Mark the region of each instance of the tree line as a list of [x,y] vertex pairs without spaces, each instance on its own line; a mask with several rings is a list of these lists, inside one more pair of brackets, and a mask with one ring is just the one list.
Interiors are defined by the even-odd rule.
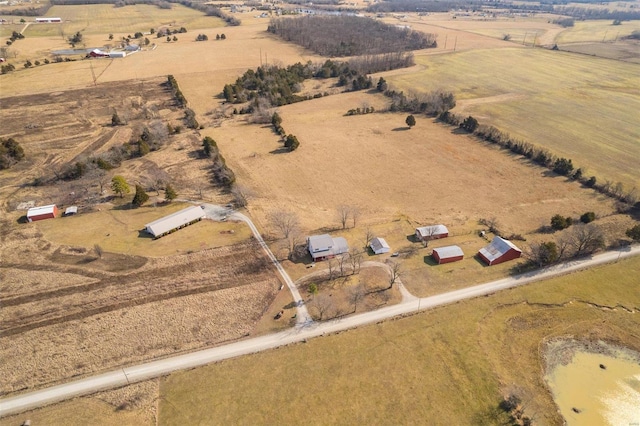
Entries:
[[378,54],[423,49],[437,46],[435,34],[429,34],[389,25],[371,18],[342,15],[338,16],[323,16],[315,15],[291,19],[287,18],[275,18],[270,21],[268,31],[288,41],[298,44],[323,56],[339,57]]
[[216,142],[210,137],[208,136],[203,139],[203,152],[206,157],[211,159],[213,162],[212,172],[214,181],[219,184],[228,189],[231,189],[236,180],[234,172],[226,165],[226,161],[220,152]]
[[580,182],[585,186],[618,200],[628,207],[619,206],[620,211],[634,206],[640,199],[637,189],[626,190],[621,182],[615,183],[608,180],[598,185],[596,176],[586,177],[582,168],[576,168],[571,159],[556,156],[548,150],[522,140],[517,139],[493,126],[481,125],[474,117],[470,116],[463,118],[446,110],[438,116],[439,120],[448,124],[457,126],[476,136],[480,139],[490,143],[495,144],[516,154],[522,155],[534,163],[551,170],[558,174]]
[[181,91],[178,85],[177,81],[173,75],[168,75],[167,84],[177,102],[180,107],[184,108],[185,112],[185,116],[184,119],[187,126],[192,129],[196,129],[200,128],[200,124],[198,122],[196,118],[195,112],[191,109],[187,107],[188,102]]

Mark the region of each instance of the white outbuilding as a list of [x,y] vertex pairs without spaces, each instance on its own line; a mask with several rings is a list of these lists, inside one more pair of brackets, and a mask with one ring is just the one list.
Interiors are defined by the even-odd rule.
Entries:
[[204,210],[199,206],[191,206],[145,225],[145,231],[152,235],[154,238],[158,238],[176,230],[197,222],[206,217]]
[[390,251],[390,247],[386,241],[386,240],[380,237],[375,237],[377,238],[373,238],[369,246],[370,246],[374,253],[375,254],[380,254],[387,253]]

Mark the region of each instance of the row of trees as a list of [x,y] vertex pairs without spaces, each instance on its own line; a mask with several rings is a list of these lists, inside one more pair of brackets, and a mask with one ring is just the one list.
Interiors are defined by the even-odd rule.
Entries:
[[213,163],[212,171],[215,182],[228,189],[232,188],[235,182],[235,173],[227,166],[224,158],[220,152],[216,142],[210,137],[208,136],[203,139],[203,152],[205,156],[212,159]]
[[525,251],[525,255],[535,266],[546,266],[561,261],[577,257],[588,255],[605,248],[605,240],[603,231],[597,224],[593,223],[576,225],[563,233],[555,240],[531,244],[528,251]]
[[456,104],[454,93],[440,90],[436,90],[425,94],[419,94],[411,96],[407,96],[403,91],[399,92],[388,88],[387,82],[381,77],[376,86],[377,90],[384,93],[387,97],[391,98],[391,103],[388,109],[393,112],[407,112],[417,114],[419,113],[434,116],[442,114],[447,114],[450,109],[454,108]]
[[565,176],[578,181],[587,187],[593,188],[602,193],[617,199],[629,206],[636,205],[640,196],[636,188],[626,191],[623,184],[606,181],[599,185],[595,176],[585,177],[582,167],[576,169],[571,159],[556,156],[546,149],[524,141],[517,139],[493,126],[481,125],[474,117],[470,116],[463,118],[446,110],[438,116],[440,121],[459,127],[490,143],[495,144],[516,154],[521,155],[541,166],[549,169],[560,175]]
[[279,36],[285,40],[298,44],[323,56],[340,57],[405,51],[436,47],[436,36],[387,24],[371,18],[342,15],[312,15],[293,19],[287,18],[273,18],[268,27],[268,31]]
[[[574,222],[573,217],[565,217],[560,214],[555,214],[551,219],[550,225],[552,230],[557,231],[565,229],[571,226]],[[589,211],[591,212],[586,212],[580,216],[580,222],[584,224],[593,222],[596,218],[595,212]]]
[[[115,175],[111,180],[111,188],[113,192],[123,198],[125,195],[130,193],[130,186],[122,175]],[[143,186],[139,184],[135,184],[135,193],[131,204],[135,207],[139,207],[149,200],[149,196],[146,192]],[[177,193],[170,183],[165,184],[165,201],[170,202],[177,198]]]

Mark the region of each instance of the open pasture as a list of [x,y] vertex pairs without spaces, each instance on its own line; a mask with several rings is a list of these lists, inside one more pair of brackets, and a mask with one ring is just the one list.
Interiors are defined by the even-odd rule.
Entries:
[[337,95],[278,108],[286,131],[297,136],[301,144],[299,149],[292,153],[282,152],[282,145],[270,126],[247,125],[244,121],[225,122],[222,127],[206,130],[217,142],[241,183],[254,189],[257,195],[250,203],[250,212],[260,223],[270,211],[286,206],[296,211],[309,231],[338,225],[335,208],[341,204],[359,206],[362,211],[362,221],[373,223],[390,221],[399,216],[409,217],[414,223],[445,223],[456,231],[457,226],[467,231],[469,222],[474,226],[480,218],[498,217],[506,233],[531,233],[558,211],[573,215],[592,209],[602,216],[612,213],[612,203],[605,198],[561,177],[548,176],[546,170],[457,134],[454,129],[435,123],[429,118],[418,117],[416,126],[409,130],[404,123],[406,114],[380,113],[356,116],[344,116],[348,109],[370,105],[379,110],[387,101],[383,96],[360,92]]
[[[102,34],[106,37],[109,33],[118,34],[132,34],[139,32],[148,33],[151,28],[165,27],[176,28],[184,27],[192,31],[196,29],[222,27],[226,25],[220,18],[207,16],[203,13],[179,4],[172,4],[170,9],[162,9],[153,5],[138,4],[116,7],[112,4],[97,4],[95,5],[63,5],[51,7],[47,13],[46,17],[59,17],[63,19],[63,24],[31,24],[24,33],[25,37],[51,37],[60,36],[61,32],[68,37],[79,31],[85,34]],[[155,35],[147,35],[151,38],[155,38]]]
[[459,101],[455,112],[465,116],[472,115],[482,124],[492,124],[514,136],[548,149],[557,155],[572,159],[574,164],[599,178],[622,182],[627,188],[640,187],[640,173],[635,160],[640,157],[640,150],[636,111],[640,110],[640,79],[636,65],[622,62],[546,50],[514,48],[469,51],[450,55],[416,57],[416,61],[424,67],[409,74],[393,73],[388,78],[389,84],[396,89],[421,93],[440,88],[453,91]]
[[552,337],[571,335],[579,339],[602,339],[640,350],[640,341],[635,332],[640,325],[637,313],[640,308],[639,292],[629,293],[640,284],[631,271],[640,272],[639,259],[629,259],[620,263],[437,309],[395,321],[389,321],[331,336],[314,339],[302,344],[219,363],[193,371],[176,373],[160,381],[159,423],[168,425],[205,422],[213,417],[222,422],[252,423],[269,422],[288,424],[320,419],[325,423],[337,423],[356,418],[364,423],[405,424],[421,419],[437,419],[436,424],[506,424],[505,419],[497,407],[504,396],[515,393],[525,402],[525,414],[534,417],[537,424],[550,425],[562,422],[544,382],[542,343]]
[[619,25],[613,25],[611,20],[592,20],[582,21],[576,20],[574,26],[566,29],[559,34],[557,41],[560,47],[566,47],[562,45],[574,43],[599,42],[611,42],[630,35],[634,31],[640,30],[640,21],[624,21]]

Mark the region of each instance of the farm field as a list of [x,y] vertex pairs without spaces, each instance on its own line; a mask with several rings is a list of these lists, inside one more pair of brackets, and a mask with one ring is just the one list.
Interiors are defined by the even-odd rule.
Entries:
[[568,28],[560,33],[557,38],[558,45],[574,43],[597,42],[610,42],[628,36],[634,31],[640,30],[640,21],[625,21],[620,25],[613,25],[610,20],[590,20],[586,21],[576,21],[573,27]]
[[[505,419],[496,407],[503,397],[515,393],[527,402],[525,412],[543,426],[562,422],[544,382],[545,364],[557,362],[543,359],[544,342],[557,337],[605,341],[639,351],[640,341],[634,332],[640,325],[636,314],[640,309],[639,288],[640,258],[634,258],[587,271],[428,311],[407,317],[312,340],[299,344],[171,375],[158,381],[153,381],[60,404],[0,420],[0,425],[8,426],[27,418],[49,424],[81,425],[87,420],[78,414],[93,411],[106,424],[122,424],[134,418],[142,424],[198,424],[214,417],[222,422],[251,423],[270,421],[287,424],[322,418],[324,423],[339,423],[346,418],[357,418],[368,423],[405,423],[421,418],[438,419],[437,424],[493,424]],[[127,409],[115,410],[122,403]],[[281,410],[282,403],[291,409]]]
[[634,113],[640,108],[640,79],[637,72],[637,65],[622,62],[551,51],[514,48],[469,51],[450,55],[417,57],[416,61],[424,68],[411,74],[391,74],[387,79],[392,87],[402,90],[410,90],[420,93],[444,87],[454,92],[459,102],[454,112],[464,115],[473,115],[482,124],[492,124],[516,137],[549,149],[557,155],[571,158],[576,167],[583,167],[587,174],[595,174],[601,182],[607,179],[624,184],[627,189],[640,186],[640,175],[634,161],[640,157],[639,132]]

